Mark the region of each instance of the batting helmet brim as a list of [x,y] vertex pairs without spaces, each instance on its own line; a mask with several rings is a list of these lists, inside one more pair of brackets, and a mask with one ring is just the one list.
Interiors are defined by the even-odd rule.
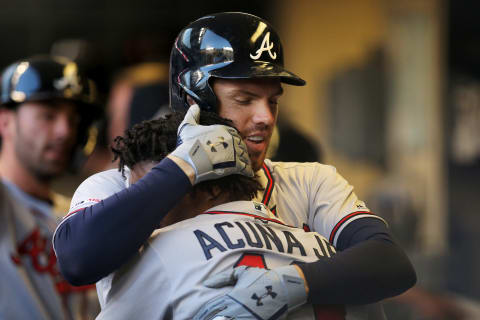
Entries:
[[222,68],[210,71],[210,75],[214,77],[227,79],[260,78],[270,77],[271,78],[280,78],[281,82],[292,85],[299,86],[304,86],[307,82],[293,73],[285,69],[281,66],[270,62],[260,61],[253,61],[250,65],[246,67],[245,63],[237,64],[234,62]]

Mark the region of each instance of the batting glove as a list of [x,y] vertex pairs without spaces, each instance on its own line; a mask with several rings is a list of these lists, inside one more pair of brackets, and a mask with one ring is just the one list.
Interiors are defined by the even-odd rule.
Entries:
[[303,278],[298,273],[295,267],[290,265],[269,270],[258,268],[253,268],[242,266],[220,273],[205,281],[204,285],[211,288],[217,288],[229,285],[234,285],[233,290],[228,294],[212,300],[202,307],[193,320],[230,319],[285,319],[288,313],[306,303],[307,299],[307,295]]
[[200,116],[200,109],[198,105],[192,105],[187,112],[184,119],[180,125],[177,134],[177,147],[171,154],[184,160],[190,164],[195,171],[195,179],[194,184],[207,180],[214,179],[232,174],[241,174],[250,177],[254,176],[246,146],[235,128],[223,125],[217,125],[203,126],[198,124]]

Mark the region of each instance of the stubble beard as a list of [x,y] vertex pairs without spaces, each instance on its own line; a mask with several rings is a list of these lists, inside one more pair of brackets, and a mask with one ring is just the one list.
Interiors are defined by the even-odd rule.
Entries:
[[253,171],[255,172],[261,169],[262,168],[264,159],[265,159],[266,153],[265,151],[262,152],[253,154],[249,152],[249,156],[250,158]]
[[26,150],[28,148],[22,148],[17,145],[16,149],[17,159],[26,170],[34,177],[38,180],[44,183],[48,183],[59,176],[65,172],[68,162],[66,161],[59,162],[57,161],[51,161],[44,158],[42,154],[42,151]]

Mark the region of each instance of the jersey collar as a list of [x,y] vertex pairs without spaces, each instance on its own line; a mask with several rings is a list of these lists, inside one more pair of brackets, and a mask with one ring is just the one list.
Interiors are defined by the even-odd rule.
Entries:
[[262,192],[258,192],[257,197],[256,195],[255,201],[261,202],[269,208],[275,216],[278,216],[276,209],[276,205],[272,195],[273,195],[275,186],[275,182],[272,171],[270,167],[272,163],[266,159],[263,164],[261,168],[256,172],[257,180],[265,190]]
[[279,219],[262,203],[254,201],[234,201],[216,206],[204,212],[204,214],[230,214],[249,215],[249,216],[261,218],[277,222],[277,223],[286,224]]

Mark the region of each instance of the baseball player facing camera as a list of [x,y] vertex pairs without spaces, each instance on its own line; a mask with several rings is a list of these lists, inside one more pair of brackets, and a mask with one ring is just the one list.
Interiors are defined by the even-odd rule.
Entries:
[[[6,67],[1,74],[0,99],[0,267],[1,280],[0,319],[68,319],[91,316],[98,307],[93,287],[77,288],[68,284],[60,274],[52,248],[51,239],[56,226],[58,214],[64,215],[66,199],[52,191],[52,181],[68,170],[75,170],[92,149],[96,142],[89,134],[94,122],[101,116],[102,110],[97,101],[93,84],[82,72],[76,63],[65,58],[49,56],[36,56],[17,61]],[[83,299],[88,291],[93,292],[93,298],[89,301],[94,310],[89,314]]]
[[[305,279],[305,292],[285,290],[279,294],[284,301],[301,301],[306,293],[308,303],[341,305],[350,304],[370,304],[401,293],[414,285],[416,278],[412,265],[402,250],[392,238],[385,222],[369,210],[353,191],[353,187],[330,166],[314,163],[292,163],[272,162],[265,158],[278,110],[278,100],[282,94],[282,84],[304,85],[305,81],[284,68],[282,47],[278,35],[268,22],[253,15],[237,12],[208,15],[193,22],[182,30],[173,45],[170,64],[170,91],[171,107],[175,110],[185,110],[195,103],[203,110],[211,110],[232,121],[239,133],[226,129],[214,134],[209,126],[187,126],[179,130],[179,138],[182,142],[176,150],[152,169],[136,184],[128,188],[121,174],[107,171],[90,177],[77,189],[69,214],[55,231],[54,244],[62,272],[74,284],[94,283],[119,268],[134,256],[167,214],[197,182],[237,173],[252,177],[252,170],[263,189],[254,200],[265,205],[277,217],[288,225],[315,231],[327,239],[338,251],[331,259],[323,259],[288,267],[288,276]],[[288,306],[263,315],[263,306],[245,304],[242,299],[233,299],[228,294],[220,296],[197,314],[197,319],[209,319],[216,316],[231,318],[250,312],[250,318],[266,319],[285,316],[291,311]],[[256,277],[257,269],[250,268],[242,271],[233,271],[226,281],[214,281],[216,287],[229,286],[238,298],[251,296],[251,288],[271,286],[275,277]],[[212,135],[236,142],[225,148],[220,147],[221,141],[209,139]],[[273,268],[268,272],[282,274],[284,269]],[[212,152],[212,143],[219,147]]]

